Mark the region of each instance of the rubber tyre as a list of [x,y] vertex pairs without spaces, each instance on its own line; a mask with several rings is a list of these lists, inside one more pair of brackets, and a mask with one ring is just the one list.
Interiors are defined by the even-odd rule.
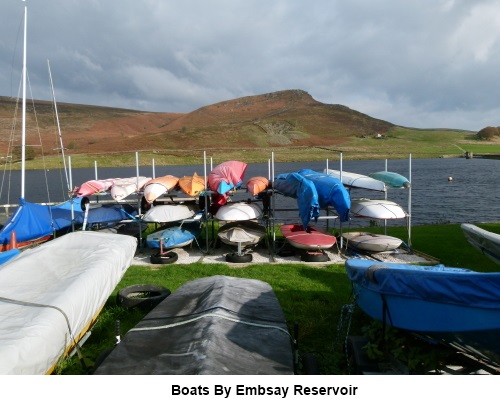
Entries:
[[248,263],[252,261],[254,257],[250,253],[239,255],[236,253],[230,253],[226,255],[226,261],[232,263]]
[[323,252],[306,252],[301,255],[301,260],[305,262],[325,262],[329,261],[329,258],[327,254]]
[[295,255],[295,251],[293,247],[289,245],[285,245],[280,249],[278,251],[278,256],[283,257],[290,257]]
[[178,255],[176,252],[172,251],[168,251],[162,254],[161,255],[159,251],[150,256],[150,262],[153,264],[170,264],[175,263],[178,259]]
[[117,298],[117,305],[127,308],[152,309],[170,295],[171,291],[165,287],[151,284],[139,284],[126,287],[118,291]]

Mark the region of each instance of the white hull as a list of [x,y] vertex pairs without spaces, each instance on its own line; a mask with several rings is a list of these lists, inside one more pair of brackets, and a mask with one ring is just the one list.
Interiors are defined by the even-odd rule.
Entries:
[[251,221],[241,221],[243,222],[227,223],[219,229],[218,236],[224,244],[235,246],[240,246],[242,247],[256,245],[263,239],[266,234],[266,228],[263,226]]
[[463,231],[466,238],[471,245],[494,261],[500,264],[500,234],[490,232],[471,224],[462,224],[461,228]]
[[223,221],[240,221],[257,219],[262,216],[262,211],[259,205],[252,203],[239,202],[235,203],[230,203],[219,208],[215,215],[216,219]]
[[119,179],[116,180],[110,190],[111,197],[118,202],[123,200],[132,194],[139,191],[151,178],[147,177],[139,176],[140,177],[135,177]]
[[384,182],[374,179],[368,176],[363,175],[354,173],[329,169],[324,169],[323,172],[335,178],[339,179],[342,177],[342,182],[344,186],[348,188],[350,187],[382,192],[386,191],[386,187]]
[[357,199],[356,199],[352,199],[351,204],[350,212],[357,216],[375,219],[402,219],[406,217],[406,213],[400,205],[394,202],[386,200]]
[[199,211],[196,205],[192,204],[167,204],[165,205],[158,205],[153,207],[147,211],[144,215],[142,219],[145,222],[163,223],[170,222],[175,222],[180,221],[191,218]]
[[377,252],[390,251],[398,248],[403,242],[401,239],[385,235],[368,233],[369,232],[349,232],[342,234],[342,237],[347,240],[347,247],[354,248],[360,250],[372,252]]

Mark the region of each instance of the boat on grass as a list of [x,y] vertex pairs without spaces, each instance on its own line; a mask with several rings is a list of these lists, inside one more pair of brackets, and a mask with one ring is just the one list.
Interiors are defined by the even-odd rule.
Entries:
[[487,231],[475,225],[471,224],[461,224],[461,228],[466,238],[470,244],[489,258],[499,264],[500,264],[500,235],[492,232]]
[[390,326],[408,331],[428,341],[446,345],[469,355],[481,361],[500,366],[500,273],[484,273],[462,268],[452,268],[441,265],[423,266],[356,259],[350,259],[345,262],[347,275],[351,282],[358,306],[371,317],[383,322]]
[[292,341],[282,309],[272,288],[268,283],[258,280],[217,275],[189,281],[167,296],[134,327],[128,331],[121,341],[97,368],[94,374],[99,375],[173,375],[252,375],[293,374],[294,368]]
[[348,232],[342,233],[342,237],[347,241],[346,247],[352,249],[370,252],[381,252],[394,250],[401,246],[403,242],[401,239],[387,235],[370,233],[371,232]]
[[0,267],[0,374],[31,375],[51,374],[57,365],[69,352],[78,347],[81,339],[95,322],[102,308],[131,263],[137,247],[137,239],[131,236],[80,231],[67,234],[23,252]]

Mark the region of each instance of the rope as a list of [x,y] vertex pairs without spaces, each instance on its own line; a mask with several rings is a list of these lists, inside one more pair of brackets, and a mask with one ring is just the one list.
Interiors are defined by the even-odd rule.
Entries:
[[237,319],[231,318],[227,316],[216,314],[205,314],[198,317],[168,325],[165,325],[153,327],[134,328],[129,331],[130,332],[158,330],[167,329],[197,321],[208,317],[219,318],[227,320],[232,322],[237,323],[264,328],[275,329],[280,331],[284,333],[290,337],[290,339],[293,339],[289,331],[283,328],[276,326],[272,325],[268,325],[251,322],[241,320]]
[[34,307],[49,308],[54,309],[62,314],[66,322],[69,333],[70,338],[75,346],[75,349],[80,359],[83,357],[80,351],[80,348],[72,331],[69,319],[65,312],[61,308],[54,306],[46,304],[41,304],[23,301],[8,298],[4,297],[0,297],[0,301],[17,305],[29,306]]

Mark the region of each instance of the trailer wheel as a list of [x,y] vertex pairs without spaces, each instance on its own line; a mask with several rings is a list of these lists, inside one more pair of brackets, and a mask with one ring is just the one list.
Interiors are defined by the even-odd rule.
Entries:
[[232,263],[246,263],[251,262],[253,258],[252,254],[249,253],[240,255],[236,253],[230,253],[226,255],[226,261]]
[[157,251],[159,252],[154,253],[150,256],[150,260],[152,264],[170,264],[175,263],[178,259],[178,255],[176,252],[172,251],[168,251],[163,253],[162,255],[160,251]]
[[307,262],[325,262],[329,261],[329,258],[327,254],[321,251],[313,251],[309,252],[306,252],[301,255],[301,260]]
[[136,285],[132,285],[119,290],[117,296],[117,304],[122,307],[129,308],[152,309],[172,293],[171,291],[165,287],[151,284],[140,284]]

